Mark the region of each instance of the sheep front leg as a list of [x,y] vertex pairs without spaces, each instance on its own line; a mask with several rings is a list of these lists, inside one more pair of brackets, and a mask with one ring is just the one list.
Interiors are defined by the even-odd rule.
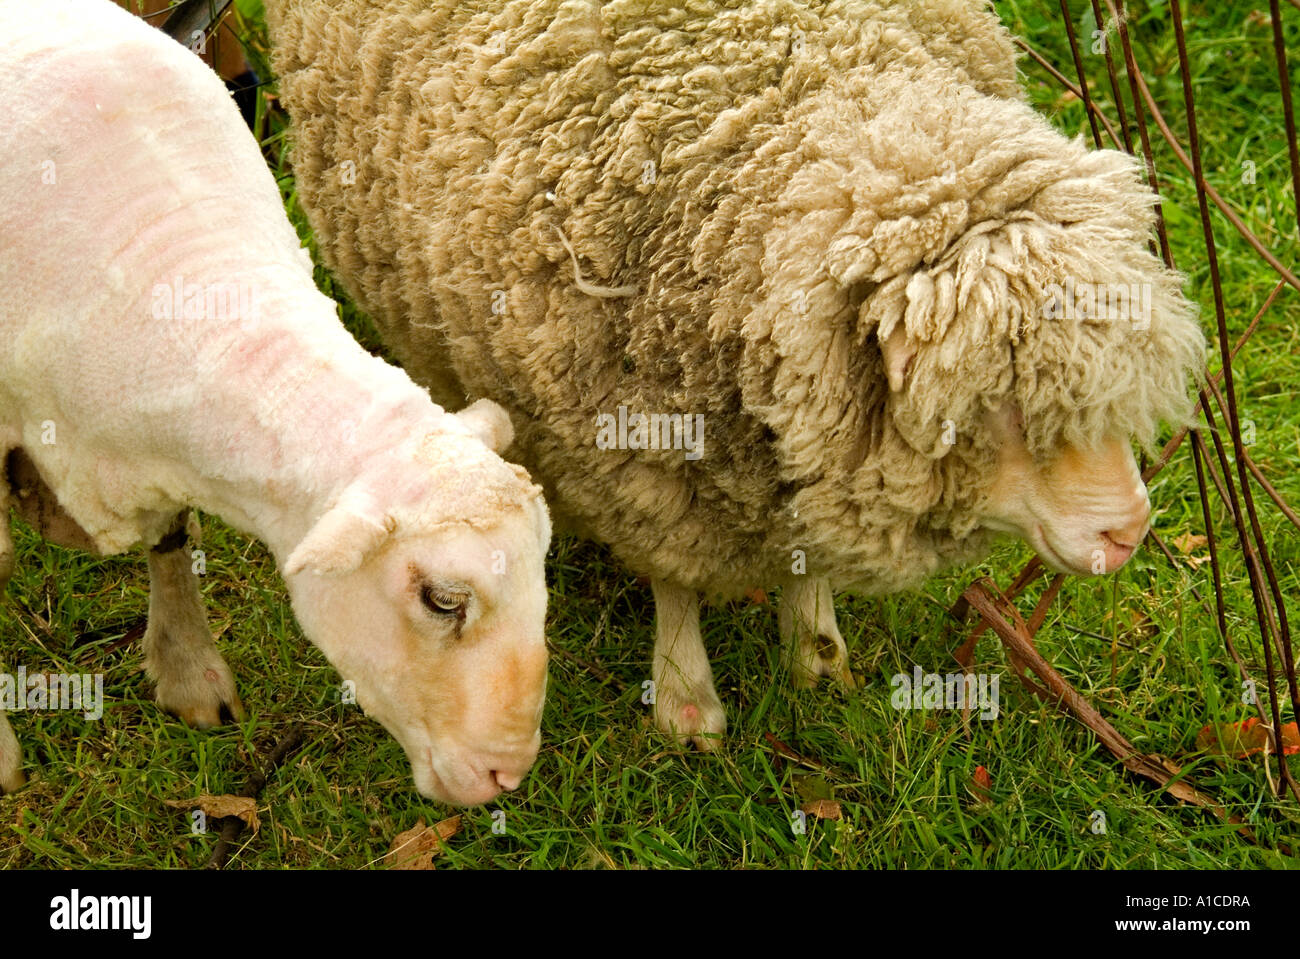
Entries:
[[25,778],[21,770],[21,749],[4,713],[0,711],[0,795],[18,790],[24,783]]
[[2,472],[0,472],[0,594],[4,591],[14,569],[15,553],[10,524],[10,503],[9,492]]
[[820,676],[831,677],[851,688],[857,685],[848,666],[847,648],[836,623],[832,594],[827,580],[813,577],[797,577],[784,587],[777,620],[784,643],[784,658],[794,686],[805,688],[815,686]]
[[689,741],[702,751],[712,750],[718,745],[726,725],[725,712],[714,688],[712,671],[699,628],[699,601],[695,592],[658,580],[651,580],[656,610],[656,637],[652,675],[655,695],[654,714],[658,727],[682,742]]
[[217,650],[207,623],[203,602],[186,540],[187,512],[182,512],[168,534],[149,552],[150,604],[144,642],[146,673],[156,683],[156,700],[161,707],[191,725],[204,728],[221,724],[226,716],[242,721],[243,711],[231,671]]

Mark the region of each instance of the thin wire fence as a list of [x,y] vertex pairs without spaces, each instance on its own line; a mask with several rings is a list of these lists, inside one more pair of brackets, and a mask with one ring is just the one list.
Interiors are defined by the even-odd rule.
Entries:
[[[1200,123],[1187,44],[1188,25],[1181,0],[1170,0],[1170,21],[1176,45],[1182,102],[1164,110],[1182,109],[1185,141],[1176,136],[1144,75],[1129,28],[1131,12],[1121,0],[1089,1],[1106,73],[1087,67],[1068,0],[1060,0],[1061,18],[1068,41],[1074,79],[1024,39],[1015,41],[1050,78],[1082,102],[1094,145],[1114,147],[1143,157],[1150,188],[1164,196],[1152,140],[1151,125],[1195,183],[1204,254],[1213,295],[1218,369],[1206,369],[1198,391],[1197,428],[1177,431],[1142,475],[1148,483],[1167,466],[1185,441],[1190,440],[1213,589],[1213,612],[1201,591],[1192,586],[1191,595],[1214,620],[1229,656],[1259,694],[1253,703],[1261,726],[1268,730],[1276,766],[1276,792],[1300,800],[1300,787],[1286,762],[1283,737],[1283,715],[1289,702],[1292,717],[1300,717],[1292,628],[1271,548],[1260,522],[1257,497],[1261,492],[1298,531],[1300,516],[1271,483],[1246,448],[1233,364],[1287,285],[1300,293],[1300,280],[1207,181],[1201,152]],[[952,612],[960,617],[972,606],[981,616],[957,656],[968,665],[978,636],[991,627],[1001,638],[1020,679],[1040,699],[1062,705],[1091,728],[1129,771],[1158,783],[1179,799],[1207,807],[1251,837],[1248,827],[1187,781],[1183,770],[1165,757],[1140,753],[1038,655],[1031,642],[1060,591],[1064,576],[1057,575],[1042,592],[1027,622],[1013,603],[1045,570],[1035,557],[1004,591],[985,578],[974,581]],[[1218,253],[1223,244],[1244,242],[1278,277],[1276,284],[1234,342],[1228,330],[1228,311],[1246,313],[1226,300]],[[1247,572],[1263,658],[1262,681],[1258,661],[1247,661],[1232,639],[1224,590],[1224,552],[1237,549]],[[1300,162],[1280,1],[1271,0],[1269,7],[1277,84],[1285,128],[1295,222],[1300,225]],[[1158,210],[1155,248],[1168,266],[1176,268],[1165,217]],[[1228,515],[1233,530],[1226,537],[1215,525],[1215,496]],[[1115,118],[1098,105],[1094,84],[1108,84]],[[1147,538],[1170,563],[1182,564],[1154,529]],[[1227,220],[1233,233],[1217,237],[1211,206]],[[1121,57],[1116,57],[1107,38],[1117,36]],[[1033,671],[1041,685],[1025,675]]]

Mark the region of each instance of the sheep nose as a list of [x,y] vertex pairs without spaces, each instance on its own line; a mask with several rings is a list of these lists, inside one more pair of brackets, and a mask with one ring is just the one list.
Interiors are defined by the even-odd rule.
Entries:
[[1147,505],[1123,525],[1113,527],[1102,532],[1102,536],[1117,546],[1127,548],[1130,552],[1136,548],[1145,537],[1149,529],[1150,509]]
[[1107,572],[1114,571],[1124,564],[1131,556],[1134,551],[1133,546],[1118,542],[1107,532],[1102,532],[1103,550],[1105,565],[1101,572]]
[[490,774],[494,782],[500,787],[505,790],[512,791],[518,788],[522,780],[522,776],[500,770],[493,770]]
[[1146,534],[1149,528],[1149,510],[1144,510],[1140,519],[1135,519],[1123,525],[1106,530],[1101,533],[1107,570],[1113,570],[1123,565],[1131,556]]

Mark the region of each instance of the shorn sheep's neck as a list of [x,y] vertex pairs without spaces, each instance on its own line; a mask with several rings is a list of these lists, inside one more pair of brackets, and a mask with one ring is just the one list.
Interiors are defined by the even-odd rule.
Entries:
[[[391,481],[399,470],[416,468],[399,460],[401,450],[438,427],[445,414],[400,370],[365,352],[336,321],[334,303],[311,288],[277,300],[276,319],[256,322],[214,344],[200,363],[203,395],[214,398],[207,414],[189,423],[183,441],[193,469],[193,502],[264,541],[282,562],[312,526],[349,486],[381,475]],[[231,382],[248,388],[229,389]]]

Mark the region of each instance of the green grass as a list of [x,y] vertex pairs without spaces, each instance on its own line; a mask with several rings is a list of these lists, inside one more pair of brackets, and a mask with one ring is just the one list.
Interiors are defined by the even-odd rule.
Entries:
[[[766,608],[738,603],[707,609],[703,625],[730,725],[725,750],[708,756],[680,750],[656,731],[640,698],[653,644],[651,594],[597,546],[560,538],[550,560],[550,641],[554,647],[608,672],[607,682],[564,655],[553,655],[542,754],[520,791],[466,815],[438,867],[552,867],[1239,868],[1295,866],[1273,847],[1300,839],[1300,810],[1294,800],[1276,800],[1260,758],[1221,764],[1196,756],[1195,734],[1203,724],[1244,719],[1237,672],[1194,588],[1211,597],[1208,567],[1176,570],[1149,548],[1112,578],[1068,581],[1039,636],[1044,655],[1137,746],[1183,762],[1197,783],[1252,826],[1261,845],[1125,773],[1087,730],[1031,698],[1015,682],[998,644],[987,636],[977,649],[977,670],[1002,673],[1002,715],[990,723],[940,711],[895,711],[888,677],[913,668],[948,673],[963,635],[944,614],[972,576],[984,572],[1005,583],[1031,555],[1023,545],[1005,542],[983,566],[939,577],[917,593],[872,600],[841,598],[838,616],[862,689],[792,692],[780,668],[774,618]],[[338,677],[292,621],[284,588],[265,549],[207,517],[204,589],[213,630],[240,683],[248,720],[201,734],[162,714],[148,698],[138,643],[120,639],[145,618],[147,575],[140,556],[100,559],[44,546],[25,528],[18,530],[18,568],[0,611],[0,654],[6,667],[106,673],[106,713],[100,722],[54,712],[13,715],[32,784],[0,801],[0,867],[197,867],[209,857],[216,836],[190,834],[188,815],[162,801],[242,788],[253,756],[263,757],[294,722],[307,726],[307,744],[271,780],[260,798],[262,829],[237,847],[231,867],[368,867],[379,861],[397,832],[453,814],[413,792],[403,752],[381,727],[338,699]],[[1189,35],[1207,176],[1285,263],[1300,260],[1269,29],[1245,7],[1194,4]],[[1300,504],[1299,297],[1285,290],[1236,366],[1243,416],[1257,427],[1253,455],[1285,497]],[[1160,144],[1156,151],[1174,252],[1212,331],[1213,314],[1192,180]],[[1240,331],[1274,285],[1273,274],[1216,213],[1230,330]],[[1153,3],[1133,25],[1141,62],[1175,131],[1186,130],[1166,5]],[[1152,486],[1156,528],[1166,540],[1204,530],[1187,448]],[[1216,506],[1216,524],[1223,540],[1230,631],[1258,676],[1262,660],[1248,586],[1227,514]],[[1055,3],[1005,1],[997,5],[1007,25],[1062,67],[1070,62]],[[1261,495],[1260,511],[1285,595],[1296,596],[1300,537]],[[1081,107],[1025,60],[1026,87],[1035,104],[1071,135],[1087,130]],[[790,828],[800,791],[817,787],[818,776],[842,804],[843,821],[810,821],[803,836]],[[267,147],[295,222],[307,232],[278,149],[283,120],[273,116]],[[379,346],[365,319],[345,303],[341,316],[365,345]],[[814,770],[781,759],[765,733],[817,762]],[[992,774],[992,797],[984,802],[969,786],[980,764]],[[1100,102],[1110,102],[1099,57],[1086,62]],[[254,56],[264,47],[255,4],[240,4],[250,19]],[[1300,49],[1300,14],[1286,7],[1290,50]],[[492,833],[492,809],[506,812],[504,835]],[[1089,830],[1094,809],[1107,817],[1104,836]],[[1257,166],[1254,184],[1241,181],[1246,159]],[[322,271],[322,287],[342,297]]]

